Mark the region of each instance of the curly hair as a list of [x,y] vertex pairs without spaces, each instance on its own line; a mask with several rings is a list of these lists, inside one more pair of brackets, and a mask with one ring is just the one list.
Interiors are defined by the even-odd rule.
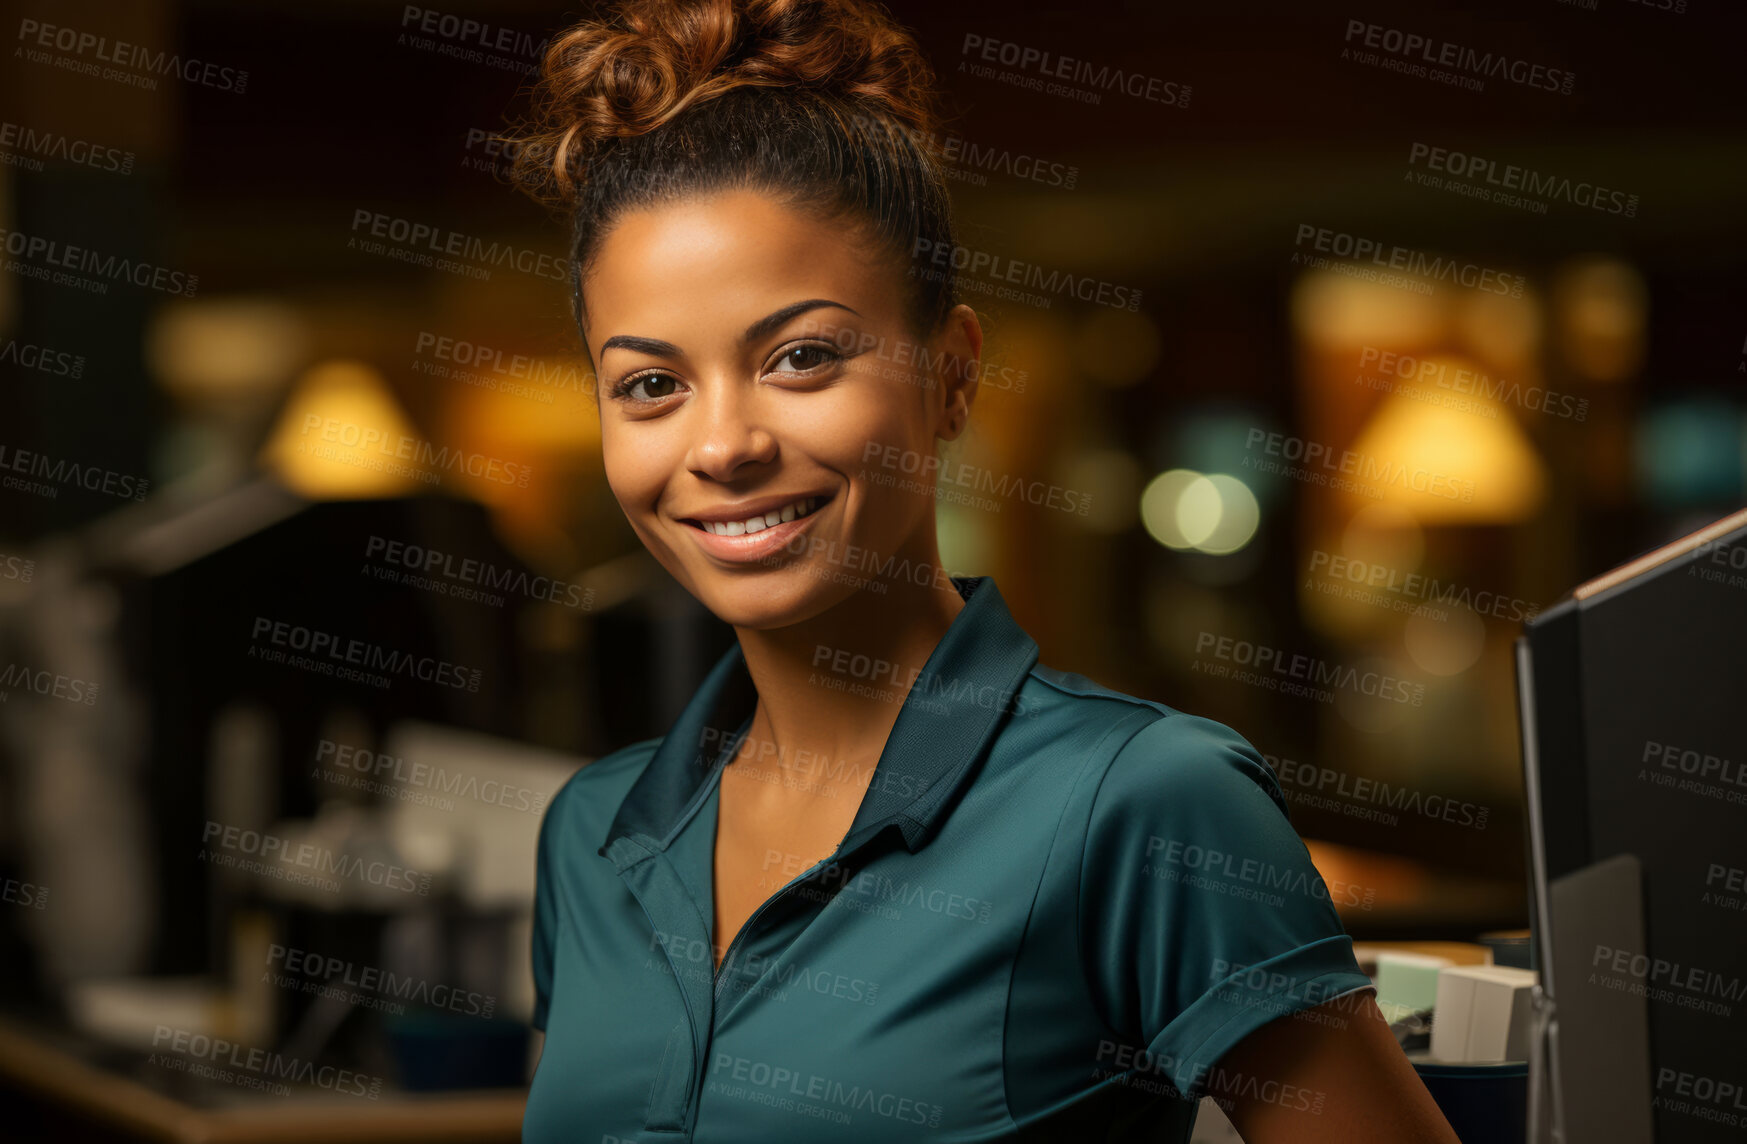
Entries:
[[[953,246],[950,200],[940,160],[934,75],[911,35],[868,0],[622,0],[556,36],[545,54],[530,116],[511,134],[514,180],[529,196],[570,213],[574,233],[570,260],[575,318],[583,324],[582,284],[606,234],[623,213],[674,199],[721,190],[754,189],[828,217],[848,220],[901,267],[919,250]],[[935,330],[956,302],[956,284],[949,268],[910,275],[909,319],[919,333]]]

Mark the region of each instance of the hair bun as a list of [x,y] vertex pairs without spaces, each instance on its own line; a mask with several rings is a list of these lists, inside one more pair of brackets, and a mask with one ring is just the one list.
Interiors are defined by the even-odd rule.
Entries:
[[869,0],[626,0],[560,34],[547,49],[530,116],[517,137],[515,180],[535,198],[569,204],[578,192],[578,173],[613,140],[650,133],[689,109],[741,88],[797,88],[929,138],[935,133],[933,73],[911,36]]

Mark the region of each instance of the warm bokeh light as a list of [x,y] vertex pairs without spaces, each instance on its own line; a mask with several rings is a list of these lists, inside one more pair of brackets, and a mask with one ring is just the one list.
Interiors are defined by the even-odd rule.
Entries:
[[1396,392],[1386,398],[1350,448],[1359,458],[1350,476],[1364,491],[1347,491],[1346,496],[1357,505],[1373,500],[1406,507],[1424,524],[1513,523],[1527,519],[1541,504],[1547,487],[1543,463],[1515,419],[1502,408],[1495,417],[1484,417]]
[[1446,307],[1438,293],[1423,294],[1370,282],[1329,271],[1312,271],[1299,278],[1292,291],[1291,310],[1294,324],[1302,336],[1317,346],[1346,348],[1366,345],[1390,347],[1423,345],[1439,341],[1448,325]]
[[300,367],[308,351],[308,331],[299,313],[285,303],[265,298],[225,298],[216,300],[184,301],[158,309],[148,329],[145,350],[150,368],[163,387],[178,398],[196,404],[277,389]]
[[1406,620],[1403,636],[1408,655],[1421,670],[1436,676],[1451,676],[1466,671],[1477,663],[1485,647],[1485,627],[1480,617],[1469,608],[1454,602],[1444,603],[1430,601],[1425,612],[1415,612]]
[[600,422],[596,399],[583,387],[593,383],[587,360],[534,359],[519,378],[500,379],[507,391],[472,385],[451,385],[444,420],[446,436],[466,436],[480,447],[520,451],[592,454],[599,450]]
[[1644,359],[1647,290],[1640,274],[1629,265],[1611,258],[1599,257],[1571,263],[1557,273],[1554,295],[1554,321],[1556,341],[1562,357],[1582,376],[1600,382],[1618,382],[1633,375]]
[[1244,482],[1227,474],[1210,474],[1192,482],[1180,496],[1177,509],[1178,527],[1196,550],[1216,555],[1224,555],[1241,549],[1254,537],[1260,522],[1259,506],[1255,496]]
[[1228,474],[1202,474],[1184,468],[1163,473],[1149,484],[1141,497],[1141,516],[1146,529],[1158,542],[1176,550],[1192,550],[1214,555],[1225,555],[1243,549],[1255,535],[1261,518],[1257,498],[1244,482]]
[[[413,426],[378,372],[362,362],[344,360],[319,363],[299,379],[260,453],[260,463],[291,490],[312,500],[364,499],[404,495],[425,486],[418,479],[401,471],[391,452],[384,455],[381,443],[398,441],[402,436],[417,437]],[[330,425],[336,440],[323,439]]]
[[1147,484],[1140,497],[1140,518],[1147,532],[1162,545],[1179,550],[1191,547],[1192,543],[1183,533],[1178,523],[1177,512],[1182,493],[1202,475],[1188,469],[1175,469],[1162,473]]
[[1178,498],[1175,511],[1177,529],[1190,547],[1199,548],[1210,538],[1218,527],[1224,514],[1224,507],[1220,490],[1209,478],[1204,475],[1198,477],[1183,489]]
[[599,454],[600,424],[595,399],[584,388],[593,381],[586,361],[535,359],[519,378],[493,379],[509,388],[502,390],[474,385],[453,386],[436,422],[436,432],[446,442],[463,443],[467,449],[527,464],[529,482],[510,484],[456,472],[452,483],[470,497],[491,506],[502,531],[531,561],[537,552],[556,552],[552,522],[560,518],[565,502],[576,499],[604,478]]
[[1488,291],[1473,291],[1456,305],[1456,326],[1463,342],[1495,367],[1489,373],[1519,374],[1533,367],[1541,347],[1544,308],[1537,292],[1530,287],[1519,297]]

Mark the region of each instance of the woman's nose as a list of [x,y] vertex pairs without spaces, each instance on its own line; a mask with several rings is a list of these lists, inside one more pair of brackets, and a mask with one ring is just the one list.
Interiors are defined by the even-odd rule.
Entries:
[[731,480],[744,466],[774,460],[776,453],[776,437],[764,424],[755,396],[745,387],[733,384],[718,384],[707,388],[700,403],[697,434],[688,451],[686,464],[693,471],[717,481]]

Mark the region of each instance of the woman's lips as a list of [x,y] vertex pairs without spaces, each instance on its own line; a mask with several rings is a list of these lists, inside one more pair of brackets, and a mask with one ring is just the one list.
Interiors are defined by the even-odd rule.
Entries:
[[758,531],[735,536],[719,535],[687,522],[684,529],[708,555],[729,563],[756,563],[774,554],[807,529],[836,498],[826,498],[805,516],[766,527]]

